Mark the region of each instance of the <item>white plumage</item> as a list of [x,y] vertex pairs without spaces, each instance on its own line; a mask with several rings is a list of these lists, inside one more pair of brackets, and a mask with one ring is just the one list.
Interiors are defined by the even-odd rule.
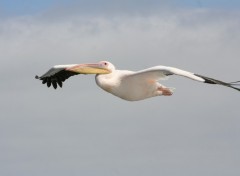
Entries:
[[173,88],[169,88],[164,86],[159,83],[160,80],[166,78],[167,76],[174,75],[182,76],[193,80],[210,84],[217,84],[229,87],[234,89],[240,91],[240,89],[233,86],[238,86],[239,81],[234,82],[230,83],[223,82],[215,79],[203,76],[179,69],[178,68],[163,66],[157,66],[142,70],[137,72],[125,70],[117,70],[114,65],[106,61],[102,61],[94,64],[80,64],[62,65],[58,65],[53,67],[47,72],[40,77],[36,76],[36,78],[41,80],[44,85],[46,82],[49,88],[52,84],[55,89],[59,86],[62,87],[62,83],[71,76],[79,74],[96,74],[96,77],[95,77],[97,85],[106,91],[112,94],[125,100],[132,101],[136,101],[141,100],[152,97],[162,95],[169,96],[173,94]]

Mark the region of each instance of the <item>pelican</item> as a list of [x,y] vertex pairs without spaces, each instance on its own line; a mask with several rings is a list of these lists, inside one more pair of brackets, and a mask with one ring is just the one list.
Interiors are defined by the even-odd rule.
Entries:
[[159,96],[169,96],[173,94],[174,88],[167,87],[159,83],[159,81],[168,77],[168,76],[175,75],[181,76],[197,81],[210,84],[216,84],[232,88],[236,90],[240,91],[236,86],[239,86],[240,81],[232,82],[228,83],[211,78],[172,67],[164,66],[156,66],[135,72],[126,70],[117,70],[113,64],[107,61],[103,61],[96,63],[79,64],[63,65],[57,65],[51,68],[51,69],[41,76],[37,76],[34,78],[41,80],[43,84],[47,84],[48,88],[52,85],[56,90],[57,86],[62,87],[63,82],[70,77],[75,75],[82,74],[96,74],[95,79],[98,86],[104,90],[116,96],[125,100],[132,101],[136,101],[141,100],[152,97]]

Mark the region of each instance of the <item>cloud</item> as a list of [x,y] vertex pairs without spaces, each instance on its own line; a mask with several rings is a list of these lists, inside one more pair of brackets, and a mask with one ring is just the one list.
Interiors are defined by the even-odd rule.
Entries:
[[139,102],[131,103],[123,101],[98,89],[94,82],[94,76],[81,76],[70,79],[64,84],[64,88],[56,91],[45,87],[38,80],[34,80],[35,74],[40,74],[56,64],[94,62],[101,60],[110,60],[120,69],[126,69],[137,70],[156,65],[165,65],[174,66],[208,76],[212,76],[220,79],[232,81],[239,79],[239,41],[239,12],[210,11],[206,9],[179,9],[174,12],[155,13],[148,15],[115,15],[107,17],[103,15],[88,16],[75,13],[68,15],[63,14],[56,17],[47,15],[26,16],[1,19],[0,30],[0,55],[2,66],[0,73],[2,97],[1,98],[2,116],[0,120],[1,137],[2,141],[0,148],[3,153],[0,162],[4,169],[0,172],[11,174],[27,173],[31,176],[35,173],[51,175],[65,175],[70,173],[82,175],[144,175],[148,173],[168,175],[196,175],[196,170],[215,175],[234,173],[240,173],[237,164],[239,144],[239,127],[238,92],[227,88],[207,85],[194,82],[181,78],[174,77],[163,83],[177,88],[176,92],[172,98],[159,97]]
[[[173,64],[182,67],[189,66],[187,64],[199,66],[199,64],[205,65],[203,57],[208,58],[213,63],[218,59],[222,58],[222,62],[230,57],[236,61],[238,58],[238,50],[237,46],[239,43],[238,33],[239,21],[236,13],[226,15],[203,10],[191,10],[187,11],[179,11],[174,13],[158,14],[150,16],[119,16],[109,17],[99,16],[89,17],[78,15],[74,15],[68,18],[63,18],[63,20],[51,20],[40,17],[20,17],[3,20],[0,27],[0,33],[1,39],[0,43],[1,49],[1,58],[6,62],[12,62],[22,65],[33,63],[50,65],[59,63],[95,61],[105,59],[110,59],[118,65],[120,60],[129,61],[141,61],[138,68],[131,63],[129,69],[139,69],[145,65],[150,66],[152,65],[146,61],[150,61],[154,64]],[[179,64],[182,60],[185,64]],[[20,67],[15,69],[22,70]],[[128,67],[127,64],[122,67]]]

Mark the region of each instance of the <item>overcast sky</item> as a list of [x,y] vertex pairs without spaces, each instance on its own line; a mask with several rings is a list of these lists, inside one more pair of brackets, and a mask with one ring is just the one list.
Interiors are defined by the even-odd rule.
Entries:
[[172,77],[161,84],[176,88],[173,97],[157,97],[137,102],[126,102],[103,91],[95,84],[94,75],[79,75],[66,81],[62,89],[55,90],[48,88],[39,81],[34,79],[35,74],[41,75],[55,64],[87,63],[107,60],[113,63],[119,69],[138,70],[157,65],[172,66],[225,81],[235,81],[240,80],[239,66],[240,62],[240,2],[236,0],[200,0],[168,1],[146,0],[118,1],[102,0],[80,1],[68,0],[16,1],[2,0],[0,4],[0,60],[1,64],[0,77],[1,81],[0,154],[0,176],[53,176],[78,175],[91,176],[144,176],[148,175],[179,176],[236,176],[240,175],[240,120],[239,116],[240,92],[225,87],[203,84],[179,77]]

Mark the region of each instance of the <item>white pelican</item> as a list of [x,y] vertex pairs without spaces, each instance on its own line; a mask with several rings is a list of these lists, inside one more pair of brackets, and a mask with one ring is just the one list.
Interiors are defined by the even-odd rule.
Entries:
[[169,96],[173,94],[173,88],[169,88],[161,85],[158,81],[167,77],[167,76],[174,75],[184,76],[185,77],[197,81],[210,84],[217,84],[229,87],[234,89],[240,91],[240,88],[234,87],[235,86],[239,86],[239,81],[228,83],[224,82],[211,78],[192,73],[187,71],[181,70],[177,68],[164,66],[157,66],[135,72],[126,70],[117,70],[113,64],[109,62],[105,61],[98,62],[100,63],[84,64],[58,65],[54,66],[47,72],[40,77],[36,76],[35,78],[41,80],[43,84],[47,84],[48,88],[52,85],[56,90],[58,84],[61,88],[63,82],[71,76],[79,74],[96,74],[95,78],[97,85],[106,91],[112,94],[125,100],[132,101],[136,101],[160,95]]

